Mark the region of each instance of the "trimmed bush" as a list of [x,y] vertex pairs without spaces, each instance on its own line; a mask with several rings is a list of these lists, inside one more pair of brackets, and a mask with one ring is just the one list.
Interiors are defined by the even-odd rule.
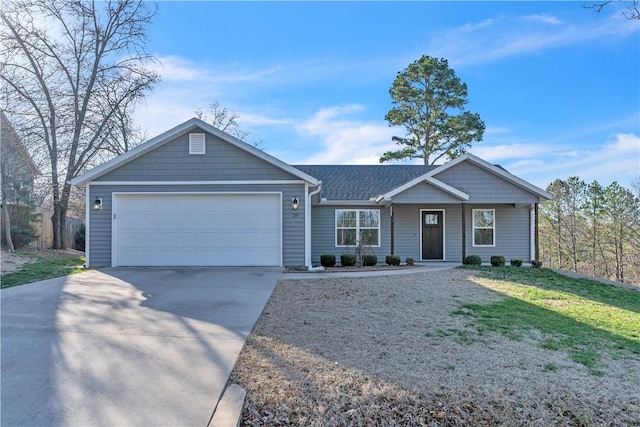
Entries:
[[493,255],[495,256],[491,256],[490,261],[491,265],[495,267],[498,267],[505,266],[505,257],[501,255]]
[[475,265],[479,266],[482,264],[482,260],[480,256],[476,255],[469,255],[464,258],[463,263],[465,265]]
[[356,262],[356,258],[355,254],[345,253],[340,256],[341,266],[345,267],[350,266],[355,266]]
[[385,261],[387,265],[391,265],[398,266],[400,265],[401,260],[400,256],[396,255],[388,255],[385,257]]
[[414,259],[410,257],[407,257],[405,261],[408,266],[413,266],[414,264]]
[[362,256],[362,262],[363,266],[375,266],[377,263],[377,256],[374,254],[366,254]]
[[320,257],[320,262],[323,267],[334,267],[336,264],[336,258],[335,254],[322,254]]
[[542,261],[536,260],[531,260],[531,266],[535,268],[541,268],[543,264]]
[[510,261],[510,265],[513,266],[517,267],[521,267],[523,262],[521,259],[511,259]]

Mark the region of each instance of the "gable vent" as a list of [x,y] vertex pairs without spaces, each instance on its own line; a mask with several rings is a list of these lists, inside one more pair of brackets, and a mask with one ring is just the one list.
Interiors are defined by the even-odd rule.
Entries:
[[189,133],[189,155],[202,155],[206,154],[206,150],[205,135],[204,133]]

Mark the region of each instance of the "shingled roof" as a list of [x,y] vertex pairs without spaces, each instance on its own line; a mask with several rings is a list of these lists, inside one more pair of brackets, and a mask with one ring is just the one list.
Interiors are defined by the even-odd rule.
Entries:
[[322,197],[328,200],[368,200],[390,191],[416,178],[425,174],[438,167],[438,165],[292,165],[297,169],[322,181]]

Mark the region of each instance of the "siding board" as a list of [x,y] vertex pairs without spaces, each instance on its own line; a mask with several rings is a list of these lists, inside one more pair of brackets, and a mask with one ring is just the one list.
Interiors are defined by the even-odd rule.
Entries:
[[[89,261],[91,267],[102,267],[111,265],[112,197],[113,192],[239,192],[282,192],[282,200],[283,262],[284,266],[293,265],[304,265],[305,258],[304,249],[304,214],[306,207],[304,203],[304,184],[285,184],[277,185],[273,184],[255,185],[190,185],[185,183],[184,185],[157,185],[153,186],[139,185],[129,185],[125,186],[111,185],[90,186],[87,196],[90,200],[100,197],[103,202],[103,208],[99,211],[89,210],[90,229],[90,257]],[[298,197],[300,201],[298,210],[294,212],[291,206],[292,197]]]

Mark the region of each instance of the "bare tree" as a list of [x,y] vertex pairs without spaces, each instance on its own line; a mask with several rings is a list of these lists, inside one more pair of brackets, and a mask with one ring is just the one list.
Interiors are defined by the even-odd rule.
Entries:
[[102,2],[75,0],[19,0],[4,3],[1,14],[3,46],[1,52],[2,66],[0,76],[3,86],[2,98],[7,110],[14,113],[14,119],[19,119],[35,139],[34,143],[47,154],[51,177],[53,208],[53,248],[61,248],[64,244],[64,227],[71,188],[69,181],[86,170],[96,156],[108,146],[117,124],[118,111],[125,112],[132,101],[143,98],[159,79],[159,75],[149,67],[156,59],[146,51],[146,28],[158,11],[141,0],[109,0]]
[[597,13],[599,13],[608,6],[614,3],[624,3],[627,5],[626,10],[623,14],[627,19],[636,19],[640,20],[640,0],[601,0],[603,1],[592,2],[583,4],[583,8],[593,9]]
[[207,112],[205,112],[201,109],[194,110],[194,113],[198,119],[202,120],[210,124],[214,127],[235,137],[241,140],[249,143],[258,148],[259,148],[263,141],[254,139],[248,141],[250,133],[241,127],[237,119],[241,116],[236,112],[230,110],[226,107],[221,106],[220,102],[216,100],[211,103]]

